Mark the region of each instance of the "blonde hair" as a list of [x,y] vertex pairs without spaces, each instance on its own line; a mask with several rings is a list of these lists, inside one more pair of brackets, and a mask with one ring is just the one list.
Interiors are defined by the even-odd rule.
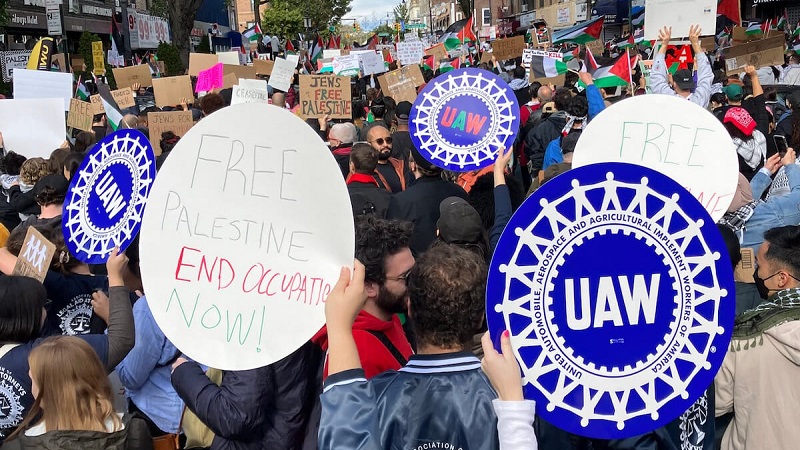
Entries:
[[114,431],[122,429],[122,424],[113,407],[111,386],[104,368],[99,358],[91,346],[82,339],[72,336],[54,336],[46,339],[29,354],[29,362],[31,378],[37,385],[40,391],[26,417],[9,439],[22,432],[40,415],[46,427],[46,431],[65,430],[78,430],[107,432],[106,421],[111,419]]
[[33,185],[41,178],[51,173],[50,167],[48,161],[40,157],[36,157],[25,160],[20,169],[20,181],[28,185]]

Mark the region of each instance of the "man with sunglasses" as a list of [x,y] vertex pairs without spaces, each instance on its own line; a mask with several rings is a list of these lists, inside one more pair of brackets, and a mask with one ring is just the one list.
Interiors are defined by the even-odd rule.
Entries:
[[372,126],[367,134],[367,141],[378,154],[378,163],[375,174],[375,177],[380,186],[393,193],[397,193],[405,190],[408,184],[413,179],[413,175],[407,167],[403,160],[391,157],[392,151],[392,138],[389,131],[386,127],[380,125]]
[[[363,308],[358,314],[352,327],[352,332],[361,357],[361,363],[367,379],[389,370],[398,370],[404,366],[413,352],[397,314],[407,313],[407,277],[416,262],[408,246],[411,239],[411,223],[386,220],[370,216],[358,216],[355,221],[356,257],[365,265],[365,292],[368,297]],[[328,335],[327,328],[323,328],[312,340],[327,351],[328,347]],[[328,368],[326,362],[323,376],[327,378]]]
[[722,440],[722,450],[765,449],[781,449],[794,448],[800,440],[800,427],[784,425],[794,420],[800,400],[800,384],[796,383],[800,376],[800,226],[776,227],[764,233],[764,242],[759,248],[756,257],[756,283],[769,299],[738,317],[734,326],[732,343],[721,368],[715,379],[716,417],[733,411],[734,417]]

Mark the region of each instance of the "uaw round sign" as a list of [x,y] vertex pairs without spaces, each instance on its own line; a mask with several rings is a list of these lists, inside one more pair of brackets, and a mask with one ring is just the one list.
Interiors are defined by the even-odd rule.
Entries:
[[537,414],[562,429],[579,435],[605,439],[624,438],[651,431],[682,415],[711,384],[730,342],[734,314],[735,294],[732,269],[721,234],[701,203],[675,181],[649,168],[623,163],[601,163],[568,171],[540,187],[513,216],[502,236],[492,260],[487,288],[487,319],[496,344],[502,331],[509,329],[515,354],[522,367],[525,397],[537,400]]
[[64,207],[64,217],[62,227],[67,246],[75,257],[88,264],[100,264],[105,262],[115,246],[124,251],[136,236],[140,228],[145,204],[156,173],[154,152],[148,139],[138,130],[124,129],[109,135],[89,151],[71,181]]
[[418,95],[410,113],[409,126],[412,141],[421,154],[433,164],[446,170],[464,172],[481,169],[494,163],[498,149],[505,149],[513,143],[519,128],[519,106],[512,89],[497,75],[482,69],[468,68],[451,71],[432,80]]

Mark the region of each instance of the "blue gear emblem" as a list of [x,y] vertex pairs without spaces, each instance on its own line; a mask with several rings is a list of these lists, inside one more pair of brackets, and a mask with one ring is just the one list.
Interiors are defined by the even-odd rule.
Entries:
[[525,396],[537,401],[537,413],[547,421],[569,432],[593,438],[618,439],[649,432],[680,416],[705,392],[721,365],[731,337],[735,302],[733,272],[722,237],[708,213],[688,191],[666,176],[644,167],[620,163],[601,163],[570,170],[540,187],[513,216],[500,239],[491,264],[487,289],[487,315],[489,328],[497,346],[501,331],[508,329],[522,371]]

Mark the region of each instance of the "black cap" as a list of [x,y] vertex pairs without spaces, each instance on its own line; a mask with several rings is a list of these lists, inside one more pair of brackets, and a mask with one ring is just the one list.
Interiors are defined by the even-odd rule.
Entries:
[[408,120],[409,118],[412,107],[411,103],[407,101],[403,101],[398,103],[395,110],[397,118],[403,120]]
[[691,71],[686,69],[682,69],[676,71],[673,76],[673,80],[681,89],[686,90],[693,90],[696,86],[694,80],[693,75]]
[[439,234],[442,240],[448,243],[478,243],[483,233],[483,228],[480,216],[476,210],[466,201],[459,197],[448,197],[440,203],[440,217],[437,223]]
[[418,149],[414,146],[411,150],[411,155],[415,163],[420,167],[424,169],[429,171],[439,169],[424,157],[421,154]]
[[69,183],[62,174],[50,174],[43,177],[34,185],[33,192],[35,196],[42,192],[44,188],[49,187],[55,190],[57,194],[60,194],[66,196],[69,188]]

